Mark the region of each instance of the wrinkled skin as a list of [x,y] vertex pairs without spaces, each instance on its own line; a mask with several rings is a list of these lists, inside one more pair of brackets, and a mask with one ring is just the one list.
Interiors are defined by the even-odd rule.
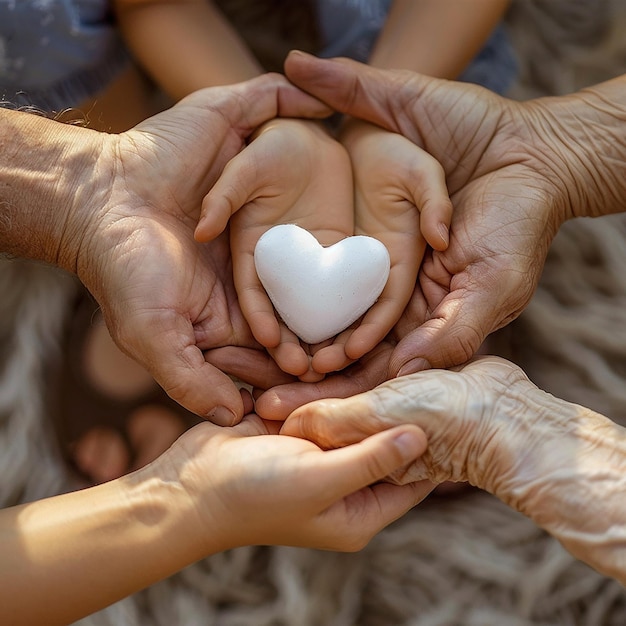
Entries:
[[626,151],[619,105],[624,80],[618,79],[567,97],[513,102],[474,85],[433,79],[409,72],[377,70],[346,59],[322,60],[300,53],[291,53],[284,68],[291,81],[341,111],[402,134],[436,158],[443,165],[454,209],[448,249],[431,253],[423,264],[410,312],[412,327],[397,347],[390,362],[390,375],[404,374],[432,367],[447,367],[463,363],[475,353],[487,335],[505,325],[519,315],[535,291],[549,245],[562,222],[571,217],[622,211],[624,192],[623,172],[614,165]]
[[283,77],[270,74],[239,85],[201,90],[182,100],[178,105],[119,135],[92,134],[97,161],[84,166],[84,179],[78,181],[74,206],[70,209],[59,250],[60,264],[74,271],[99,301],[111,336],[125,352],[144,366],[169,395],[191,411],[225,425],[236,423],[243,415],[243,401],[231,378],[206,362],[202,351],[219,346],[257,346],[239,309],[232,279],[228,233],[205,245],[194,241],[194,233],[203,200],[228,161],[243,148],[247,139],[260,124],[279,115],[320,117],[327,114],[329,109],[290,85]]
[[622,77],[566,97],[537,99],[522,103],[510,101],[478,86],[435,79],[405,71],[377,70],[347,59],[319,59],[296,51],[289,56],[284,67],[289,80],[337,109],[399,133],[436,158],[444,169],[454,209],[448,247],[444,250],[427,250],[412,297],[400,321],[387,339],[393,351],[386,351],[387,365],[383,364],[381,351],[339,374],[314,385],[301,385],[277,376],[262,354],[250,352],[236,365],[229,349],[211,354],[210,361],[245,379],[258,380],[263,371],[264,389],[275,386],[259,398],[258,412],[266,418],[283,419],[297,405],[322,397],[347,397],[385,379],[434,367],[444,368],[462,364],[475,354],[488,335],[516,318],[528,303],[537,286],[549,246],[560,225],[570,217],[602,215],[623,210],[626,187],[622,164],[626,156],[621,103],[626,78]]
[[466,481],[493,494],[512,507],[528,516],[558,539],[577,557],[603,572],[626,583],[626,534],[624,530],[623,484],[626,473],[626,431],[608,419],[583,407],[558,399],[537,388],[516,365],[497,357],[481,357],[458,369],[425,371],[391,380],[370,391],[350,398],[320,400],[299,408],[285,422],[280,433],[310,439],[324,448],[333,448],[351,444],[375,433],[402,424],[413,424],[423,429],[428,438],[428,450],[414,463],[391,477],[399,483],[428,479],[436,484],[446,481]]
[[[477,86],[432,79],[408,72],[380,71],[345,59],[321,60],[303,54],[291,54],[285,68],[290,80],[342,111],[366,119],[401,134],[439,160],[445,172],[453,208],[449,246],[444,250],[427,250],[409,305],[388,339],[395,349],[387,353],[387,365],[375,358],[377,373],[359,375],[359,379],[377,384],[384,379],[433,367],[449,367],[468,361],[489,334],[516,318],[526,305],[535,291],[549,245],[560,224],[568,217],[568,191],[561,181],[565,175],[557,169],[564,162],[556,153],[562,144],[552,147],[543,140],[552,118],[542,105],[511,102]],[[317,397],[346,396],[369,388],[357,386],[350,370],[345,370],[344,378],[335,378],[307,387],[295,383],[269,390],[270,398],[260,396],[258,409],[263,418],[282,419],[296,406]],[[247,380],[264,360],[258,353],[257,362],[244,369],[239,362],[234,373]],[[209,358],[228,372],[233,360],[220,352]]]

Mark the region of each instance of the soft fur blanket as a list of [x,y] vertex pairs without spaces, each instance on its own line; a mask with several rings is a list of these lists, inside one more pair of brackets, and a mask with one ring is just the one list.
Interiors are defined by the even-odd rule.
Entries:
[[[555,540],[487,494],[473,491],[450,499],[434,496],[376,537],[366,549],[356,554],[339,554],[300,549],[251,547],[216,555],[151,588],[81,621],[82,626],[396,626],[439,626],[626,625],[626,594],[622,587],[572,558]],[[618,216],[596,220],[579,220],[566,224],[552,246],[540,287],[523,316],[506,330],[515,356],[537,383],[556,395],[586,405],[626,424],[626,245],[626,217]],[[0,262],[0,505],[7,506],[43,497],[67,488],[70,484],[50,437],[43,383],[47,369],[53,366],[64,316],[77,284],[70,277],[39,264],[5,260]],[[506,20],[522,66],[520,80],[509,95],[519,99],[566,92],[626,72],[626,0],[516,0]]]

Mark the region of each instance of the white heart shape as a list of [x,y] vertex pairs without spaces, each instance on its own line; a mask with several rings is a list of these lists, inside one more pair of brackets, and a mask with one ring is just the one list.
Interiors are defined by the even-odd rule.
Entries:
[[256,244],[254,257],[257,274],[275,308],[287,326],[306,343],[314,344],[335,336],[355,321],[377,300],[387,281],[390,269],[390,258],[386,247],[377,239],[365,236],[348,237],[329,247],[322,247],[314,236],[306,230],[294,224],[286,224],[273,227],[263,234]]

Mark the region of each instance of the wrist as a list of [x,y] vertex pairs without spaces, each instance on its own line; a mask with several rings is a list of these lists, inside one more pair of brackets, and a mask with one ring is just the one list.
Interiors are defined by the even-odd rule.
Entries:
[[623,94],[626,87],[626,78],[621,77],[564,97],[535,100],[535,106],[543,122],[538,130],[542,133],[546,156],[556,170],[555,177],[560,183],[565,201],[564,214],[565,219],[573,217],[595,217],[623,211],[626,204],[626,179],[624,175],[624,164],[626,160],[626,110],[623,105]]
[[187,554],[189,563],[236,546],[229,542],[228,534],[232,529],[234,520],[229,518],[229,513],[221,508],[219,502],[215,503],[212,497],[218,487],[197,469],[193,456],[182,458],[181,454],[187,455],[188,447],[182,448],[181,444],[177,442],[151,464],[128,476],[131,498],[136,503],[136,512],[149,511],[149,501],[155,505],[155,520],[161,512],[169,517],[170,523],[162,525],[167,535],[166,540],[174,545],[178,554]]
[[201,495],[189,489],[184,477],[185,469],[180,469],[176,460],[170,458],[174,451],[170,449],[151,464],[122,478],[131,519],[135,520],[139,528],[145,527],[154,530],[156,543],[168,545],[173,558],[177,560],[168,567],[171,572],[164,572],[164,576],[211,554],[222,551],[217,539],[218,533],[204,518],[198,501]]
[[502,452],[510,461],[498,466],[498,475],[492,477],[488,490],[505,502],[528,517],[561,542],[570,553],[603,573],[626,582],[626,549],[621,535],[626,511],[622,505],[623,478],[626,473],[626,431],[611,420],[584,407],[557,398],[536,388],[527,394],[524,409],[518,412],[514,446],[504,446]]
[[97,202],[98,195],[108,187],[106,174],[97,167],[102,147],[102,136],[97,132],[58,122],[28,113],[0,109],[0,123],[3,129],[0,154],[0,202],[3,206],[4,226],[0,235],[2,250],[11,254],[52,263],[70,271],[75,271],[76,259],[81,242],[82,233],[92,208]]

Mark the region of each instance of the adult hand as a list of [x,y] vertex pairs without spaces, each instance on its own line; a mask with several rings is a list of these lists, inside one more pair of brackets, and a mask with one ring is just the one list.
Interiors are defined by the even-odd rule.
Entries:
[[244,404],[231,378],[206,362],[202,351],[219,346],[256,346],[255,342],[241,314],[232,282],[230,253],[227,234],[206,245],[194,241],[194,233],[203,199],[229,160],[242,149],[248,136],[261,124],[277,116],[324,116],[329,109],[276,75],[266,75],[246,83],[198,91],[168,110],[119,135],[97,135],[101,148],[89,180],[73,202],[60,249],[64,250],[65,266],[74,270],[100,303],[111,335],[123,350],[145,366],[169,395],[193,412],[226,426],[241,420]]
[[580,406],[558,399],[536,387],[516,365],[497,357],[481,357],[456,370],[431,370],[393,379],[370,391],[350,398],[322,400],[300,407],[284,423],[280,434],[302,437],[326,448],[334,448],[352,444],[379,431],[407,424],[418,425],[428,436],[428,449],[415,463],[394,475],[398,482],[429,480],[436,484],[446,481],[466,481],[493,494],[512,507],[528,516],[560,541],[573,555],[626,584],[626,544],[623,531],[626,509],[623,505],[622,489],[626,466],[626,430],[604,417]]
[[516,103],[476,86],[434,79],[404,71],[380,71],[346,59],[323,60],[298,52],[289,55],[284,68],[289,80],[337,109],[400,133],[435,157],[443,165],[454,210],[448,249],[432,251],[424,260],[411,309],[420,314],[404,325],[413,329],[398,344],[390,363],[390,375],[405,374],[431,367],[448,367],[468,361],[489,334],[510,322],[524,309],[535,290],[550,243],[562,222],[572,216],[621,210],[626,193],[622,170],[616,164],[626,150],[617,133],[623,127],[618,105],[625,89],[623,80],[567,97]]

